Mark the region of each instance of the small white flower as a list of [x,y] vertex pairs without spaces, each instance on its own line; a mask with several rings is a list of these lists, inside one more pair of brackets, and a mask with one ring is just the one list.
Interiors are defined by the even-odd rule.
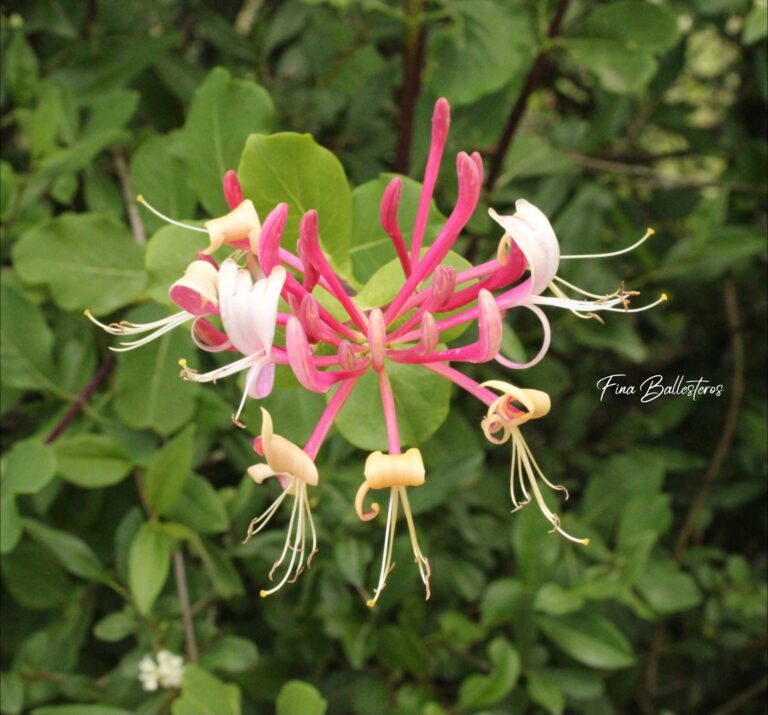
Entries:
[[157,655],[159,683],[165,688],[178,687],[181,685],[183,669],[183,658],[173,654],[167,650],[161,650]]
[[157,653],[157,664],[151,655],[145,655],[139,663],[139,679],[145,691],[156,691],[160,685],[165,688],[175,688],[181,685],[183,670],[183,659],[167,650],[162,650]]

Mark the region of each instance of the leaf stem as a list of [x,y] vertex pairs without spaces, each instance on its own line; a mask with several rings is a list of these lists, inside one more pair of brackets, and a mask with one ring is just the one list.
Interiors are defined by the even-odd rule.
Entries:
[[186,649],[188,660],[192,662],[196,662],[199,656],[194,629],[194,626],[186,577],[184,556],[182,550],[178,550],[173,553],[174,572],[177,590],[180,604],[182,623],[184,628],[186,645]]
[[745,369],[745,355],[738,308],[738,298],[733,277],[729,274],[724,277],[723,294],[726,318],[730,333],[733,364],[730,385],[730,398],[721,434],[702,480],[700,489],[689,509],[678,536],[674,551],[674,557],[678,564],[682,561],[696,527],[698,519],[715,481],[719,475],[732,443],[736,429],[745,389],[744,373]]
[[113,155],[113,163],[120,185],[132,233],[136,242],[140,245],[146,244],[146,233],[138,210],[136,206],[135,197],[131,187],[128,168],[122,153],[116,151]]

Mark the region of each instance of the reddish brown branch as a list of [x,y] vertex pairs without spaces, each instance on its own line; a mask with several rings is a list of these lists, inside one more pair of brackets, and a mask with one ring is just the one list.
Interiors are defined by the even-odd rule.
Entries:
[[401,91],[401,105],[400,126],[395,163],[395,170],[400,173],[407,174],[409,169],[415,107],[421,86],[421,75],[425,50],[425,32],[421,22],[421,17],[422,0],[405,0],[405,49],[403,61],[403,81]]
[[[491,162],[491,166],[486,181],[486,191],[491,193],[502,171],[504,160],[524,114],[530,97],[540,82],[548,59],[548,50],[544,49],[538,54],[531,68],[523,86],[511,111],[509,118],[498,143]],[[554,16],[549,26],[546,37],[549,41],[559,35],[563,19],[571,0],[560,0]]]
[[50,444],[60,437],[76,417],[83,407],[91,397],[101,383],[110,373],[115,365],[115,358],[110,353],[72,403],[65,413],[46,438],[45,443]]
[[714,483],[720,472],[731,446],[737,425],[745,387],[744,379],[745,361],[743,340],[741,331],[735,282],[732,276],[727,275],[724,280],[723,290],[726,318],[730,330],[733,363],[730,384],[730,398],[721,434],[701,483],[699,491],[691,505],[679,533],[674,552],[676,562],[681,562],[688,547],[689,542],[696,528],[698,519]]

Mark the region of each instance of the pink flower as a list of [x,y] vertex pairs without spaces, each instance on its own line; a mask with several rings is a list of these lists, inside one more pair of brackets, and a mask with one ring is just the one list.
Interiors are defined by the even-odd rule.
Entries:
[[[516,370],[534,365],[548,352],[551,328],[542,307],[563,307],[582,317],[596,317],[599,312],[626,312],[633,293],[620,288],[609,295],[590,294],[557,276],[562,260],[607,257],[631,250],[653,234],[650,230],[634,247],[600,256],[562,256],[555,232],[545,214],[525,200],[517,201],[514,215],[490,214],[503,230],[495,258],[460,272],[443,264],[477,206],[484,177],[481,156],[462,152],[456,157],[457,201],[431,246],[422,248],[427,220],[451,119],[447,101],[439,98],[434,107],[431,141],[417,213],[408,244],[398,218],[403,181],[393,178],[382,195],[379,218],[403,270],[403,282],[390,304],[367,311],[360,308],[330,265],[320,245],[317,212],[307,210],[300,222],[296,254],[281,247],[289,207],[278,204],[261,224],[251,202],[244,199],[236,174],[228,171],[223,185],[231,212],[206,223],[206,228],[186,227],[209,234],[210,246],[171,289],[171,296],[183,312],[147,326],[101,326],[115,334],[154,331],[144,339],[126,344],[123,350],[136,347],[193,318],[193,339],[204,351],[238,351],[242,358],[200,375],[181,361],[183,378],[203,383],[245,371],[244,393],[233,419],[237,423],[247,397],[260,398],[271,392],[275,365],[288,365],[306,390],[333,394],[303,449],[274,433],[270,416],[264,409],[262,431],[254,447],[268,462],[248,469],[257,484],[274,475],[284,488],[273,504],[250,524],[247,540],[264,528],[288,494],[294,497],[284,549],[272,572],[283,564],[291,552],[283,579],[266,596],[297,578],[305,566],[307,534],[311,532],[312,550],[306,560],[308,567],[317,544],[306,489],[319,483],[314,461],[335,420],[362,375],[371,370],[376,375],[388,441],[386,452],[377,451],[368,456],[354,508],[362,521],[373,520],[381,511],[376,502],[366,511],[363,505],[369,490],[390,490],[380,575],[370,606],[381,596],[392,564],[392,547],[401,504],[419,573],[429,598],[430,566],[419,545],[406,489],[423,486],[426,472],[419,449],[401,444],[395,400],[389,377],[391,364],[418,365],[458,385],[487,406],[482,428],[490,442],[512,442],[511,497],[516,510],[534,499],[553,529],[569,540],[587,543],[566,533],[544,499],[538,482],[565,492],[543,476],[520,432],[520,424],[549,413],[549,395],[498,381],[478,384],[453,365],[497,361]],[[542,343],[537,355],[527,363],[513,363],[500,354],[504,312],[519,307],[532,311],[542,323]],[[442,347],[441,336],[449,329],[474,324],[477,328],[477,340],[461,347]],[[317,290],[333,297],[347,314],[342,320],[332,315],[315,296]],[[227,247],[233,252],[218,265],[207,255]],[[274,345],[275,326],[285,325],[285,346]],[[587,299],[570,299],[563,289],[578,292]],[[278,313],[279,298],[290,308],[287,313]],[[515,483],[522,489],[522,500],[517,499]],[[221,330],[211,320],[221,320]]]

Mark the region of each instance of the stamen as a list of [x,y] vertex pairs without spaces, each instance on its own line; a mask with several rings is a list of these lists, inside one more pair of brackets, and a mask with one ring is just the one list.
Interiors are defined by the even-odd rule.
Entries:
[[386,584],[386,580],[387,576],[394,566],[392,563],[392,554],[394,538],[395,525],[397,517],[398,505],[398,489],[393,486],[390,490],[390,497],[385,535],[381,569],[378,584],[374,592],[374,597],[368,600],[366,605],[370,608],[374,607],[378,599]]
[[165,215],[148,203],[140,193],[136,198],[136,201],[146,207],[151,212],[166,222],[179,227],[203,233],[209,233],[206,229],[182,223],[171,218]]
[[246,537],[242,543],[246,544],[267,525],[285,498],[290,492],[293,486],[292,480],[283,491],[265,511],[260,516],[256,517],[251,521],[247,530]]
[[571,255],[561,255],[560,260],[577,259],[607,258],[618,256],[632,251],[641,245],[652,236],[653,236],[655,232],[652,228],[648,228],[644,236],[640,240],[628,247],[614,252],[595,254]]
[[188,367],[185,359],[178,360],[178,363],[182,370],[180,375],[183,379],[195,382],[215,382],[219,379],[235,374],[255,365],[266,357],[262,354],[256,353],[245,357],[209,372],[200,374],[193,369]]
[[[535,466],[535,470],[548,486],[556,490],[568,492],[565,488],[559,485],[554,485],[546,479],[534,459],[519,429],[515,428],[513,432],[513,461],[516,465],[521,487],[526,495],[527,503],[530,499],[525,491],[523,480],[523,474],[527,476],[532,492],[543,515],[553,526],[552,531],[556,531],[568,540],[585,545],[589,545],[589,538],[579,539],[565,532],[561,527],[559,517],[548,508],[539,488],[531,462]],[[515,504],[513,496],[513,501],[517,510],[526,504]]]
[[[260,596],[264,598],[278,591],[287,583],[296,579],[303,569],[305,534],[304,516],[305,512],[306,484],[301,482],[297,489],[287,532],[285,545],[281,556],[273,565],[269,575],[271,581],[274,572],[283,562],[290,548],[292,554],[286,571],[280,582],[272,589],[260,591]],[[293,533],[294,522],[296,525],[295,536],[291,545],[291,537]],[[300,558],[296,565],[297,554]],[[294,574],[294,564],[297,568]],[[297,481],[294,476],[293,481]]]
[[430,596],[430,587],[429,580],[431,575],[431,571],[428,559],[424,557],[419,546],[412,515],[407,495],[406,488],[401,486],[398,491],[403,503],[403,510],[406,518],[415,560],[418,566],[420,575],[426,591],[425,600],[429,600]]

